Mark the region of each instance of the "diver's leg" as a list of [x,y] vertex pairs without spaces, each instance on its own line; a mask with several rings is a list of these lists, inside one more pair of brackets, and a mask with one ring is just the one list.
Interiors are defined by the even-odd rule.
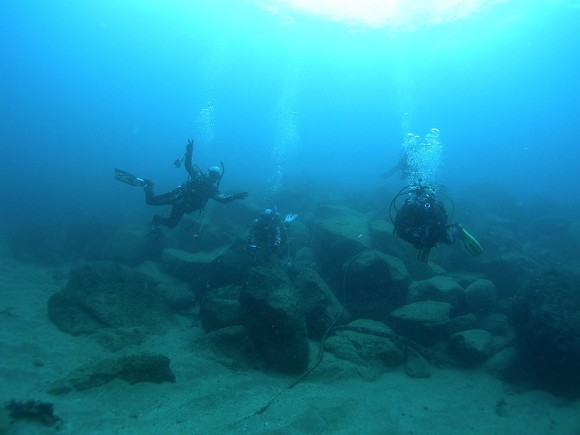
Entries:
[[169,192],[158,195],[155,195],[154,190],[154,184],[149,184],[145,186],[145,190],[146,204],[155,206],[160,205],[171,205],[175,203],[177,199],[181,198],[182,192],[181,186]]
[[156,215],[153,222],[155,226],[163,225],[169,228],[174,228],[179,222],[185,213],[185,207],[180,204],[175,204],[172,208],[171,213],[169,217],[164,217]]

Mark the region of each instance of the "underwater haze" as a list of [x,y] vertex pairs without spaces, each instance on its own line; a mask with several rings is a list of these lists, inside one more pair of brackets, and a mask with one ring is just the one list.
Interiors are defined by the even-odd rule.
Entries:
[[456,195],[475,185],[498,185],[519,201],[547,200],[576,208],[579,131],[580,62],[574,51],[580,43],[580,4],[576,1],[533,1],[417,2],[422,8],[397,2],[204,1],[7,1],[0,18],[2,41],[0,128],[1,148],[2,224],[32,225],[40,221],[82,215],[114,215],[122,207],[147,209],[140,195],[112,179],[115,166],[155,180],[160,189],[171,189],[183,181],[185,172],[173,167],[190,137],[195,140],[194,161],[203,168],[222,161],[226,171],[221,190],[248,190],[255,201],[266,203],[276,190],[304,181],[357,191],[371,191],[385,185],[399,189],[398,179],[382,180],[380,175],[397,161],[406,132],[422,137],[433,128],[439,129],[443,152],[436,180]]

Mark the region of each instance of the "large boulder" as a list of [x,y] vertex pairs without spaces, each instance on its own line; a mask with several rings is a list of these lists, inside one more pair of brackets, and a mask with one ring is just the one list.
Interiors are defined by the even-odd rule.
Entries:
[[305,315],[309,337],[316,340],[320,340],[331,326],[337,321],[347,319],[349,315],[342,306],[326,283],[314,269],[309,267],[301,268],[293,281],[294,286],[298,292],[300,304]]
[[257,266],[250,270],[247,281],[241,292],[240,297],[242,321],[258,351],[262,356],[267,366],[275,370],[287,372],[302,372],[307,368],[309,359],[309,348],[306,321],[299,294],[282,268]]
[[426,345],[430,345],[445,337],[450,318],[451,304],[445,302],[435,301],[420,301],[405,305],[392,311],[387,318],[386,322],[390,326],[397,332],[418,342]]
[[175,376],[170,367],[170,361],[168,357],[157,353],[146,352],[114,358],[110,358],[84,365],[71,372],[67,378],[56,381],[49,387],[49,392],[56,395],[65,394],[74,390],[81,391],[101,386],[116,379],[123,380],[130,384],[145,382],[154,383],[175,382]]
[[165,270],[189,284],[198,298],[202,298],[207,289],[226,286],[232,284],[242,284],[246,277],[250,262],[246,254],[246,245],[241,240],[237,240],[232,243],[207,252],[189,252],[174,248],[167,248],[163,250],[161,259]]
[[338,358],[356,364],[361,375],[367,379],[374,379],[389,368],[396,367],[402,364],[404,357],[402,349],[392,338],[395,334],[383,323],[365,319],[360,319],[342,327],[332,336],[325,341],[325,349]]
[[466,365],[471,365],[479,363],[485,360],[491,353],[493,348],[492,343],[492,336],[488,331],[477,329],[472,329],[455,333],[449,337],[449,348],[450,354],[454,356],[457,360]]
[[447,302],[455,307],[459,305],[463,302],[463,288],[452,278],[445,276],[436,276],[428,279],[415,281],[409,285],[407,301],[409,303],[427,300],[432,300],[436,301]]
[[497,291],[494,283],[487,279],[478,279],[467,286],[465,290],[465,297],[467,309],[475,313],[483,313],[491,311],[497,307]]
[[195,295],[188,284],[165,272],[160,263],[153,261],[145,261],[135,268],[136,276],[141,280],[158,296],[164,300],[173,311],[181,313],[185,313],[191,310],[195,304]]
[[374,248],[378,249],[388,254],[399,256],[406,251],[405,250],[404,241],[398,237],[396,235],[394,231],[394,225],[390,222],[383,219],[377,219],[369,222],[369,233]]
[[228,327],[242,324],[240,299],[241,286],[231,285],[208,290],[201,301],[200,308],[200,316],[202,324],[206,332]]
[[72,270],[68,283],[61,291],[52,295],[48,302],[48,314],[51,321],[62,331],[75,335],[86,333],[93,333],[105,328],[120,328],[141,327],[154,331],[163,330],[175,321],[166,304],[139,279],[133,270],[120,264],[106,261],[88,262]]
[[512,322],[517,334],[518,342],[522,357],[531,368],[532,374],[542,387],[556,393],[580,397],[580,372],[579,368],[580,350],[580,275],[566,272],[552,271],[535,277],[519,290],[514,300]]
[[371,249],[370,239],[368,235],[368,225],[366,215],[343,206],[320,204],[317,210],[316,220],[314,224],[313,240],[319,271],[333,285],[341,285],[344,273],[342,266],[356,255],[365,250]]
[[406,298],[407,288],[411,281],[409,274],[403,262],[397,258],[375,250],[363,251],[344,266],[344,275],[343,286],[346,293],[347,307],[352,315],[357,318],[366,318],[382,320],[392,308],[401,306]]

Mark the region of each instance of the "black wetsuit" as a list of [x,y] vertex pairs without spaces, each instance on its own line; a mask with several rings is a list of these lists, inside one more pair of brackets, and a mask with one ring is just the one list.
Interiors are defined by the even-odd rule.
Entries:
[[284,227],[284,223],[279,213],[273,211],[268,212],[263,212],[253,221],[248,234],[248,246],[251,248],[257,248],[276,254],[281,254],[280,250],[283,243],[282,239],[286,232]]
[[219,180],[211,178],[210,176],[205,174],[196,166],[192,165],[192,146],[188,144],[184,160],[186,169],[189,175],[189,179],[174,190],[155,196],[153,183],[149,183],[145,186],[146,204],[155,206],[164,205],[172,205],[171,214],[167,217],[156,215],[153,222],[155,226],[163,225],[170,228],[175,227],[179,222],[184,214],[203,209],[209,198],[221,203],[228,203],[240,198],[240,195],[225,195],[220,193],[217,184]]
[[439,243],[451,244],[454,239],[456,224],[447,225],[448,217],[443,204],[430,195],[423,194],[419,194],[405,200],[397,213],[394,224],[396,234],[419,250],[431,249]]

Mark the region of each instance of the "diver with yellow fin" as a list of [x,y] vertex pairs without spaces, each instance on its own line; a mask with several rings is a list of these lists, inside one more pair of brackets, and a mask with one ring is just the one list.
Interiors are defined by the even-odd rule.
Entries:
[[[443,203],[436,199],[436,191],[434,187],[423,185],[420,178],[416,184],[406,186],[398,192],[391,202],[389,210],[389,214],[397,235],[418,249],[417,258],[421,261],[426,263],[429,259],[430,250],[439,243],[452,244],[457,238],[461,243],[464,249],[472,256],[476,256],[484,252],[481,244],[466,230],[458,223],[448,224],[448,216]],[[401,198],[401,203],[396,205]]]

